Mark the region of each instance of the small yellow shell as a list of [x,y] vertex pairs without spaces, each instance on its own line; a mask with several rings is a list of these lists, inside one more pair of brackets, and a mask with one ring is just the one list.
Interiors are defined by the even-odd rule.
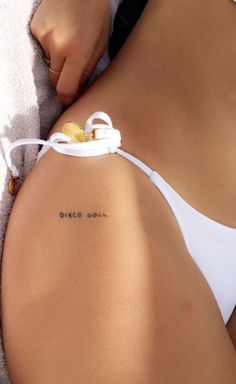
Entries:
[[8,185],[8,190],[11,195],[15,195],[18,191],[18,187],[17,182],[19,178],[15,176],[11,176],[11,177],[8,182],[7,187]]
[[73,140],[77,142],[86,142],[88,139],[93,138],[93,133],[89,134],[85,134],[84,130],[77,124],[73,122],[71,122],[65,124],[62,129],[62,133],[63,133],[68,136]]

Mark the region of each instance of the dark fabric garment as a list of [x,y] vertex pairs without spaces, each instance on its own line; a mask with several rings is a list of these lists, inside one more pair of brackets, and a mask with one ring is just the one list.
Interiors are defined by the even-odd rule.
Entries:
[[149,0],[124,0],[119,7],[115,18],[114,25],[114,29],[110,41],[109,48],[109,52],[111,60],[115,57],[118,52],[125,42],[141,15],[148,1]]

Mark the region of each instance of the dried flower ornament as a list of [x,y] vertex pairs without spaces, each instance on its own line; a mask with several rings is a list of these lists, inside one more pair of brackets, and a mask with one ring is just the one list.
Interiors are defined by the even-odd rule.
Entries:
[[[76,122],[70,122],[65,124],[62,129],[62,132],[57,132],[51,135],[50,139],[46,141],[44,140],[32,138],[27,138],[18,140],[9,145],[6,151],[5,156],[6,162],[11,172],[11,177],[8,183],[8,190],[10,194],[15,195],[18,190],[19,171],[13,163],[11,159],[11,153],[16,147],[27,145],[41,145],[43,146],[37,157],[37,161],[51,148],[61,154],[70,156],[81,157],[85,157],[98,156],[111,153],[119,153],[119,148],[121,145],[121,136],[120,131],[114,128],[111,119],[106,113],[99,111],[90,116],[87,120],[84,131]],[[95,120],[99,120],[103,122],[95,123]]]

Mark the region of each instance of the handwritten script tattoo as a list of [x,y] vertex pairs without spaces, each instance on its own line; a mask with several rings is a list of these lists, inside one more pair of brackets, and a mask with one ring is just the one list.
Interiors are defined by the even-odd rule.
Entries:
[[90,219],[103,218],[107,218],[108,216],[106,213],[102,212],[60,212],[59,214],[59,218],[62,219],[77,219],[86,218]]

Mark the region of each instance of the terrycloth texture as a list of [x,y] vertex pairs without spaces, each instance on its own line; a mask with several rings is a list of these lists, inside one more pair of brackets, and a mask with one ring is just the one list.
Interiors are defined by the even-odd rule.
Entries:
[[[12,142],[18,139],[28,137],[41,137],[45,138],[53,123],[63,111],[55,92],[51,87],[49,78],[48,69],[42,58],[42,52],[39,46],[33,39],[29,32],[28,25],[33,12],[39,4],[41,0],[0,0],[0,118],[0,210],[1,214],[0,221],[0,250],[1,250],[9,213],[13,200],[7,190],[6,183],[10,175],[6,166],[3,155],[4,149]],[[34,164],[37,153],[37,148],[33,146],[26,146],[14,151],[13,159],[21,173],[20,177],[22,182]],[[6,384],[10,383],[6,368],[2,344],[2,338],[0,332],[0,384]],[[107,52],[96,69],[96,76],[109,64],[108,53]],[[111,0],[111,19],[112,22],[120,0]]]

